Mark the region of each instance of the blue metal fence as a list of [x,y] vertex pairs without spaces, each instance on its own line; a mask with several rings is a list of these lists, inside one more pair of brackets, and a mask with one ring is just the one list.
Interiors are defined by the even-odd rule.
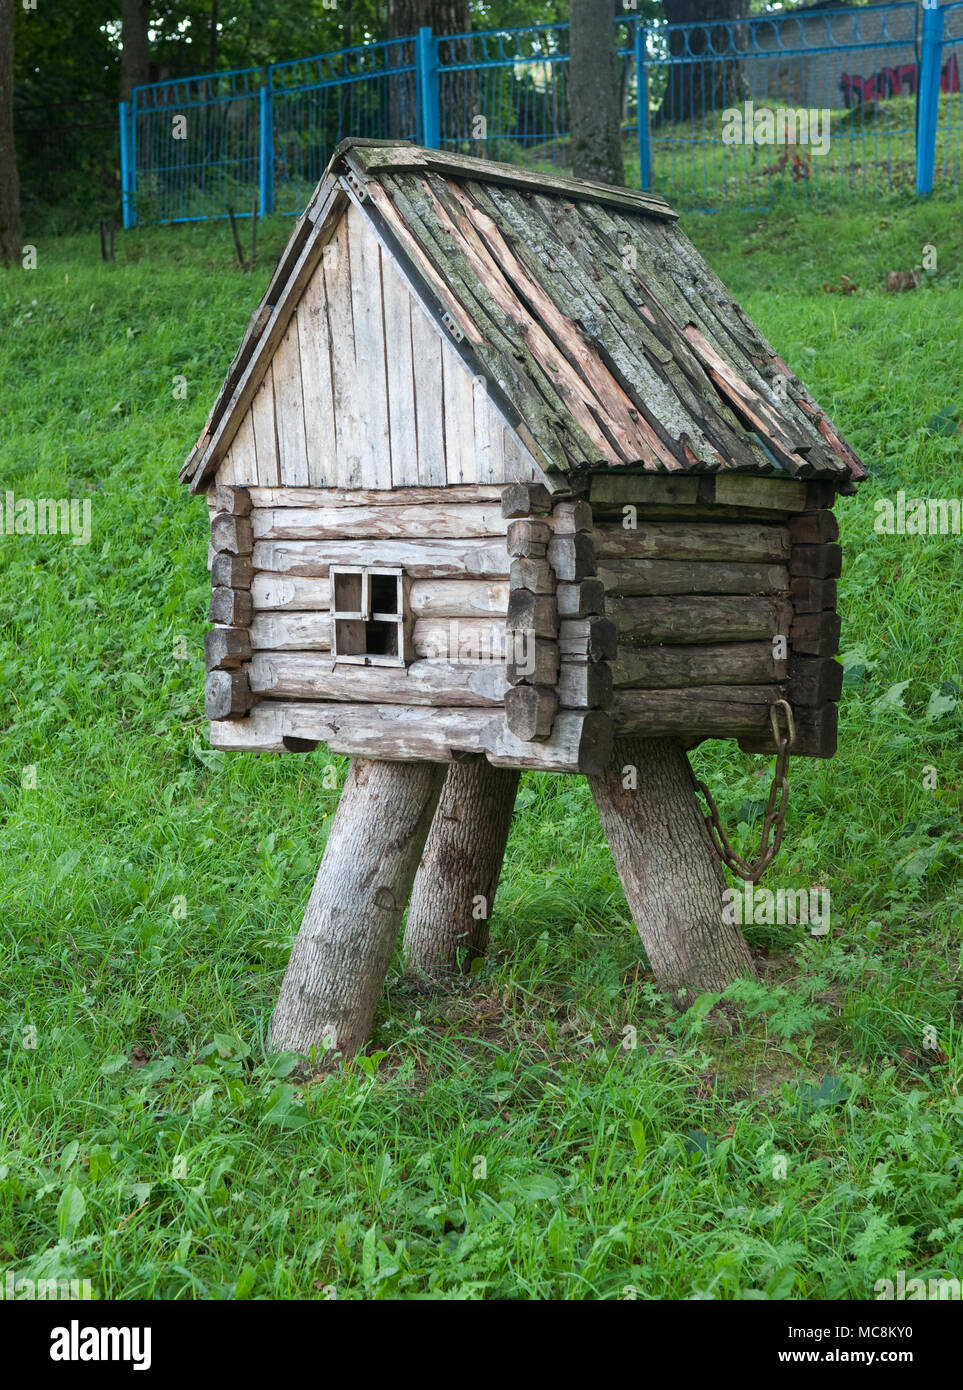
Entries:
[[[905,68],[915,78],[915,3],[906,3],[715,24],[711,27],[666,27],[649,47],[650,81],[662,95],[661,120],[652,134],[653,160],[665,195],[685,206],[718,202],[720,190],[732,190],[742,201],[763,202],[778,185],[810,197],[829,190],[864,196],[911,186],[915,170],[914,98],[886,79],[885,106],[877,75]],[[782,109],[830,112],[826,131],[821,120],[805,142],[782,139],[759,143],[746,139],[761,112]],[[728,109],[742,112],[741,140],[724,141],[719,112]],[[746,120],[748,102],[752,102],[752,121]]]
[[[963,66],[963,0],[935,9],[936,0],[900,0],[890,4],[689,25],[644,24],[633,17],[615,21],[626,182],[659,190],[679,207],[752,206],[770,201],[780,189],[809,198],[833,192],[857,197],[913,189],[919,194],[958,181],[963,130],[960,83]],[[424,28],[415,35],[256,69],[219,73],[138,87],[120,110],[124,223],[191,220],[237,213],[297,212],[304,206],[338,141],[348,135],[402,139],[549,170],[569,171],[568,25],[553,24],[439,36]],[[809,110],[828,113],[828,125],[806,130],[796,123]],[[788,112],[789,127],[767,135],[766,120]]]
[[937,118],[935,123],[934,158],[934,179],[944,185],[954,185],[959,182],[960,172],[961,138],[963,140],[963,85],[963,3],[951,3],[935,13],[943,20],[940,90],[941,94],[937,99]]

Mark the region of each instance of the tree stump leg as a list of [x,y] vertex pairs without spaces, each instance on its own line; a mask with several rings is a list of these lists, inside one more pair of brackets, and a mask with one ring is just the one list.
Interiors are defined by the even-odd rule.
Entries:
[[409,974],[422,973],[437,979],[459,970],[459,955],[463,970],[484,953],[488,945],[489,921],[510,828],[520,773],[517,769],[495,767],[482,756],[450,765],[414,884],[404,938],[404,951]]
[[271,1026],[271,1049],[307,1055],[314,1046],[319,1056],[326,1045],[346,1056],[354,1054],[367,1040],[404,911],[445,776],[445,764],[354,759],[350,765],[315,883],[280,991]]
[[[751,955],[738,924],[723,922],[722,894],[726,884],[694,790],[685,752],[676,740],[631,738],[619,742],[607,771],[588,779],[636,927],[656,978],[677,991],[721,990],[739,976],[753,973]],[[623,768],[636,768],[637,786],[629,790],[623,784]]]

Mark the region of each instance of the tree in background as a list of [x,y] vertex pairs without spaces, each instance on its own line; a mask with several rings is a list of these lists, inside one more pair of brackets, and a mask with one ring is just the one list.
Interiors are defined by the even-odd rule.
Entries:
[[122,0],[121,29],[121,100],[129,102],[133,87],[145,84],[150,80],[150,0]]
[[[669,24],[690,24],[699,26],[689,31],[687,47],[685,35],[678,31],[668,33],[669,53],[677,57],[687,50],[697,57],[706,54],[706,60],[670,65],[660,113],[661,121],[685,121],[740,102],[750,94],[741,62],[732,58],[728,29],[717,21],[734,21],[745,17],[749,12],[750,0],[664,0],[665,17]],[[713,58],[712,53],[726,55]],[[735,39],[740,42],[737,29]]]
[[430,26],[436,34],[450,34],[466,32],[471,28],[471,13],[469,0],[388,0],[387,13],[387,37],[394,37],[415,34],[421,26]]
[[[386,31],[389,39],[415,35],[421,27],[429,26],[435,35],[450,35],[468,32],[472,26],[469,0],[388,0]],[[443,80],[440,93],[440,125],[445,142],[456,141],[463,143],[472,139],[472,119],[477,113],[477,86],[472,72],[461,71],[447,75]],[[419,129],[417,112],[411,109],[414,96],[414,84],[407,89],[396,82],[391,117],[391,137],[413,136]],[[464,43],[460,52],[446,55],[446,61],[466,61],[470,56]],[[472,152],[482,154],[484,148],[479,145]]]
[[568,90],[572,164],[575,177],[616,185],[624,184],[620,129],[620,92],[612,0],[570,0],[570,54]]
[[120,57],[107,29],[112,22],[119,31],[119,0],[59,0],[53,5],[38,0],[37,10],[25,10],[19,0],[11,0],[15,16],[14,75],[14,113],[23,216],[33,228],[40,224],[59,228],[96,223],[97,217],[110,215],[116,208],[118,155],[117,146]]
[[20,194],[13,119],[14,27],[14,0],[0,0],[0,265],[7,267],[19,262],[20,254]]

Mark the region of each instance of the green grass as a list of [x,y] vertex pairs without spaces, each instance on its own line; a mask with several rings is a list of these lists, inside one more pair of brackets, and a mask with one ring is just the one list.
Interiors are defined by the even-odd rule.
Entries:
[[[808,173],[794,175],[791,157],[782,169],[779,160],[786,154],[785,145],[724,145],[722,110],[684,124],[652,125],[651,138],[654,188],[679,208],[760,205],[787,198],[797,201],[852,202],[916,190],[916,103],[914,97],[893,97],[830,112],[826,153],[808,153]],[[952,189],[959,176],[961,128],[963,124],[959,94],[944,94],[939,99],[934,158],[934,184]],[[637,187],[638,158],[634,145],[627,152],[632,168],[631,182]],[[757,108],[774,109],[791,103],[772,98],[755,102]],[[808,148],[801,145],[797,150],[805,166]]]
[[[451,993],[420,993],[393,969],[368,1056],[310,1088],[293,1084],[293,1058],[266,1056],[265,1029],[338,796],[321,785],[327,757],[224,755],[207,748],[202,710],[206,508],[175,481],[291,223],[278,217],[263,228],[257,273],[237,272],[226,225],[150,229],[119,237],[117,264],[100,265],[93,236],[39,242],[38,270],[0,276],[0,477],[18,495],[91,500],[93,543],[74,547],[63,537],[0,537],[0,692],[4,755],[0,794],[2,1000],[0,1004],[0,1265],[28,1275],[90,1277],[97,1297],[552,1298],[873,1298],[873,1282],[901,1268],[923,1277],[963,1274],[961,971],[963,940],[961,769],[963,538],[875,536],[873,500],[896,493],[963,497],[962,418],[963,231],[957,201],[819,213],[798,208],[685,220],[684,226],[870,464],[873,478],[839,509],[846,559],[841,589],[847,678],[837,759],[793,762],[786,842],[767,885],[832,889],[833,932],[817,940],[795,926],[749,927],[760,978],[675,1016],[653,985],[584,782],[529,774],[523,781],[484,969]],[[744,851],[751,848],[771,764],[715,742],[693,755]],[[882,294],[885,271],[918,265],[923,243],[937,246],[938,268],[914,294]],[[843,273],[859,285],[851,296],[824,292]]]
[[[724,106],[683,122],[660,123],[657,103],[650,114],[651,187],[679,210],[766,209],[781,203],[828,206],[848,210],[856,203],[916,193],[916,99],[902,95],[829,111],[828,130],[819,121],[818,134],[828,137],[828,147],[820,154],[802,144],[795,149],[801,164],[795,169],[791,153],[784,144],[724,144]],[[934,189],[953,195],[959,182],[963,120],[963,106],[958,92],[939,95],[934,153]],[[513,162],[520,159],[545,172],[570,171],[570,138],[563,137],[524,149],[512,138],[492,139],[486,157]],[[622,124],[621,133],[625,183],[632,188],[641,187],[637,125],[634,120]],[[774,96],[755,101],[755,109],[775,111],[794,102]],[[742,111],[742,102],[733,102],[733,109]],[[462,152],[471,153],[468,142]]]

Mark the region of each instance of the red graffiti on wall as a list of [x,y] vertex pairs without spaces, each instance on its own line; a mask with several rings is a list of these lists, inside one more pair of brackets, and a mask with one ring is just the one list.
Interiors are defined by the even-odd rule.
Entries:
[[[840,83],[845,105],[849,108],[868,101],[896,96],[905,93],[916,94],[918,84],[918,66],[914,63],[909,63],[891,68],[884,68],[868,78],[845,73],[841,75]],[[954,54],[942,67],[940,78],[940,91],[945,92],[960,92],[960,78],[957,58]]]

